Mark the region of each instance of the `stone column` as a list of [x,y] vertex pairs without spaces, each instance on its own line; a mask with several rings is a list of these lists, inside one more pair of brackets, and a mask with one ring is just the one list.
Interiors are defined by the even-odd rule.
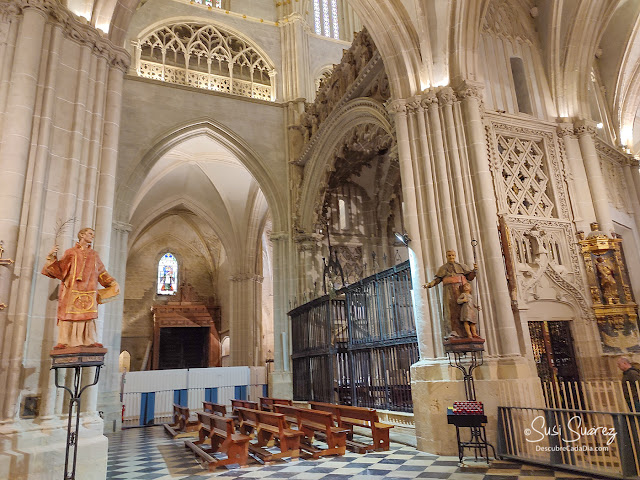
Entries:
[[0,311],[0,346],[2,346],[2,362],[0,366],[0,383],[5,386],[4,394],[0,399],[3,405],[1,419],[14,418],[18,393],[17,384],[20,374],[20,355],[25,343],[15,342],[16,337],[23,337],[27,327],[25,320],[17,322],[16,316],[20,314],[12,303],[16,298],[22,262],[17,256],[18,252],[19,226],[23,207],[30,147],[43,40],[47,15],[43,5],[35,2],[33,6],[29,6],[24,9],[16,45],[11,82],[8,93],[5,118],[10,120],[3,123],[2,139],[0,143],[0,170],[3,176],[0,191],[0,240],[4,241],[4,257],[16,259],[14,266],[0,268],[0,301],[9,305],[7,309]]
[[[113,207],[115,199],[115,181],[117,165],[119,130],[122,101],[124,70],[117,66],[109,70],[106,88],[107,92],[107,99],[104,117],[103,141],[100,156],[101,160],[98,181],[97,201],[94,248],[99,252],[102,261],[109,272],[119,282],[121,293],[117,302],[101,307],[96,325],[98,337],[109,351],[101,374],[103,378],[99,388],[93,388],[88,391],[86,411],[97,411],[98,392],[110,391],[110,397],[119,396],[119,381],[117,381],[119,366],[118,362],[122,316],[116,314],[115,305],[123,306],[125,272],[120,276],[115,276],[112,266],[118,264],[117,260],[113,262],[110,247],[112,239],[120,242],[123,235],[125,239],[124,249],[126,254],[126,240],[131,227],[123,226],[119,224],[113,235]],[[108,405],[120,399],[112,398],[108,400],[105,395],[101,395],[100,400],[102,406],[110,411],[110,417],[114,415],[114,405]],[[117,415],[116,422],[122,417]]]
[[233,366],[255,366],[259,360],[258,350],[260,346],[261,314],[261,286],[263,278],[255,273],[236,273],[229,278],[231,283],[230,294],[231,298],[230,327],[230,361]]
[[575,121],[575,132],[577,136],[583,161],[596,218],[601,230],[610,235],[614,230],[606,187],[600,165],[600,161],[595,147],[594,138],[596,132],[595,123],[587,120]]
[[489,284],[490,300],[494,308],[496,336],[499,340],[499,352],[503,355],[520,355],[519,334],[511,307],[510,295],[507,284],[497,226],[498,217],[492,177],[488,158],[485,131],[481,114],[481,87],[475,84],[465,83],[458,91],[458,95],[462,100],[462,109],[466,126],[467,140],[475,204],[479,223],[481,268],[485,269]]
[[584,188],[576,188],[576,186],[583,186],[588,184],[588,181],[581,155],[579,142],[574,134],[574,127],[572,123],[563,122],[559,124],[557,128],[557,133],[564,143],[567,169],[566,175],[568,180],[569,196],[574,212],[574,219],[577,229],[585,232],[589,232],[589,225],[595,217],[592,199],[589,190]]
[[283,87],[283,101],[289,101],[301,98],[310,98],[312,92],[307,91],[310,87],[309,75],[308,50],[307,36],[304,31],[305,20],[300,13],[295,12],[285,16],[279,20],[281,31],[282,65],[283,73],[282,77]]
[[411,240],[408,249],[412,281],[412,296],[420,359],[434,357],[433,319],[429,312],[426,290],[421,287],[426,282],[425,277],[424,244],[421,233],[421,216],[422,209],[418,199],[422,197],[421,190],[422,183],[416,174],[419,155],[412,154],[407,104],[407,100],[394,100],[388,108],[395,118],[398,151],[404,206],[403,214],[405,227]]
[[273,283],[274,348],[274,371],[269,374],[269,395],[278,398],[293,398],[291,355],[290,321],[288,315],[288,299],[292,291],[293,280],[288,267],[290,237],[284,232],[275,232],[271,234],[270,239],[273,244]]
[[443,87],[438,94],[439,102],[444,122],[444,132],[446,140],[448,159],[448,169],[450,173],[449,181],[451,185],[453,205],[458,227],[458,247],[460,257],[468,263],[473,259],[473,252],[471,242],[471,226],[467,210],[467,195],[464,186],[461,168],[461,160],[458,148],[458,141],[456,133],[456,126],[453,114],[453,104],[456,100],[455,94],[451,87]]
[[121,292],[117,299],[105,306],[102,313],[104,317],[101,340],[108,352],[105,358],[105,362],[97,388],[92,388],[98,395],[94,409],[102,413],[104,424],[105,432],[119,431],[121,427],[121,416],[120,383],[121,375],[119,371],[119,357],[121,346],[121,339],[124,304],[124,297],[129,234],[133,228],[130,224],[121,222],[113,222],[110,246],[109,272],[118,282]]
[[[421,96],[415,107],[416,111],[417,129],[418,140],[420,155],[418,160],[422,168],[422,180],[425,186],[424,190],[425,210],[424,228],[428,232],[425,239],[429,244],[431,251],[430,259],[434,262],[441,260],[445,248],[442,244],[442,238],[439,231],[438,216],[438,211],[435,193],[435,181],[432,172],[432,161],[429,151],[429,140],[427,136],[426,115],[426,111],[430,105],[438,102],[434,92],[427,92]],[[436,272],[427,270],[427,276]],[[433,271],[433,264],[431,268]]]
[[[429,135],[433,151],[433,160],[435,164],[435,186],[437,189],[437,209],[440,220],[441,230],[440,234],[444,240],[444,249],[458,249],[453,218],[453,210],[451,202],[450,179],[447,170],[442,131],[438,103],[432,101],[427,108],[430,129],[429,130]],[[446,95],[444,100],[438,95],[439,102],[446,101]]]
[[631,178],[636,188],[637,196],[638,194],[637,200],[640,204],[640,162],[635,159],[630,159],[630,164]]

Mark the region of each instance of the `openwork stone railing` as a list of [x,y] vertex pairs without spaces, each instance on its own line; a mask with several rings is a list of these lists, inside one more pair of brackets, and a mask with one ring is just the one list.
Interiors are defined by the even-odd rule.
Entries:
[[142,77],[159,80],[171,83],[227,93],[269,101],[275,101],[275,71],[272,64],[246,40],[212,25],[195,23],[177,23],[162,26],[133,42],[136,52],[135,64],[137,74]]
[[164,81],[171,83],[227,93],[269,101],[275,100],[274,90],[272,86],[253,83],[252,82],[196,71],[190,71],[183,68],[169,66],[158,63],[139,60],[138,76]]

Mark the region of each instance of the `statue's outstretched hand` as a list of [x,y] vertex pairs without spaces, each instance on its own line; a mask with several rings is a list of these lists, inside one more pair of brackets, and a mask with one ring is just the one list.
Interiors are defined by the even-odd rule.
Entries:
[[58,245],[54,245],[50,252],[49,251],[48,257],[57,258],[57,253],[59,249],[59,247]]

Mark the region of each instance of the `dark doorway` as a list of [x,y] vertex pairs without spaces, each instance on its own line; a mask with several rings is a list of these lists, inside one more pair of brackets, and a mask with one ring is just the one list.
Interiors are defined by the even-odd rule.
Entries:
[[170,328],[160,328],[160,338],[159,369],[168,369],[199,368],[208,366],[209,334],[209,327],[170,327]]
[[529,328],[538,375],[543,381],[578,382],[579,376],[572,336],[569,321],[529,321]]

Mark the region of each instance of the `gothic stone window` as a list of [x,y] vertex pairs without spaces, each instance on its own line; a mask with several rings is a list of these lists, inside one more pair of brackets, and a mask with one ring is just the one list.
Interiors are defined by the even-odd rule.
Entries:
[[175,257],[172,253],[167,252],[163,255],[158,263],[158,271],[157,294],[162,295],[172,295],[176,294],[178,286],[178,263]]
[[338,11],[338,0],[313,0],[314,26],[315,33],[328,37],[332,37],[336,39],[340,38],[339,32]]
[[172,83],[270,101],[275,101],[274,69],[271,63],[246,40],[221,28],[208,24],[193,22],[165,24],[133,42],[136,49],[136,71],[139,76]]
[[554,203],[551,198],[551,182],[546,170],[542,141],[536,141],[531,139],[519,138],[499,133],[496,135],[497,141],[497,150],[499,157],[499,171],[502,178],[503,198],[508,214],[535,217],[549,218],[554,216]]

